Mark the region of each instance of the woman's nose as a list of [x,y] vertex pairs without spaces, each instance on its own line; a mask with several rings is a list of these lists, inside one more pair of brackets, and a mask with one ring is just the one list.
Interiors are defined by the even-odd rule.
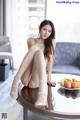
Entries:
[[48,34],[48,31],[46,31],[46,34]]

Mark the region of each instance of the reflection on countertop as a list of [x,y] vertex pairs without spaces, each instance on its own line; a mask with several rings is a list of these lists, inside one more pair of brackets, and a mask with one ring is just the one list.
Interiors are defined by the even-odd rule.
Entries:
[[68,98],[72,97],[74,99],[78,98],[79,96],[80,98],[80,90],[79,89],[77,90],[68,90],[63,88],[59,88],[58,91],[58,93]]

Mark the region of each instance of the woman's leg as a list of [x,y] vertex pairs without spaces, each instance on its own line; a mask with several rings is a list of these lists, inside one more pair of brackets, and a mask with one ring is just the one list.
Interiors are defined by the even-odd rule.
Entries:
[[[32,62],[35,52],[38,50],[35,46],[33,47],[28,51],[23,60],[17,73],[15,77],[14,78],[11,89],[10,95],[15,98],[19,97],[18,96],[18,91],[19,79],[20,81],[22,77],[23,78],[25,79],[24,76],[25,71],[27,70]],[[28,74],[29,74],[29,73],[28,72]],[[25,75],[25,77],[26,77],[26,76]],[[25,80],[24,80],[24,81],[25,81]]]
[[39,87],[38,91],[38,95],[37,99],[35,103],[35,106],[43,106],[47,105],[47,92],[48,94],[47,87],[47,81],[46,77],[47,79],[46,74],[46,64],[43,52],[42,50],[38,50],[37,52],[36,50],[33,60],[33,64],[32,71],[31,80],[29,84],[29,87],[32,88],[33,87],[34,88]]

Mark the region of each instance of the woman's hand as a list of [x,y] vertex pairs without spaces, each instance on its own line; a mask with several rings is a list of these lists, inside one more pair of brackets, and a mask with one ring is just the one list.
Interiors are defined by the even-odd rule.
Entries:
[[47,85],[51,87],[55,87],[56,85],[56,83],[48,80],[47,83]]
[[51,80],[51,75],[48,75],[47,80],[47,85],[51,87],[55,87],[56,85],[56,83]]
[[51,86],[54,87],[55,87],[56,83],[52,81],[51,77],[53,64],[54,62],[54,57],[52,53],[50,56],[49,54],[48,65],[47,63],[48,67],[48,73],[46,74],[48,74],[47,78],[47,82],[48,86],[50,86],[51,88]]

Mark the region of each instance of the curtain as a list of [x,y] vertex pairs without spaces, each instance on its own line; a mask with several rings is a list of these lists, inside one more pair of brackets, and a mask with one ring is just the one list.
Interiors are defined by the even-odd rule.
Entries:
[[0,35],[5,35],[5,0],[0,0]]

